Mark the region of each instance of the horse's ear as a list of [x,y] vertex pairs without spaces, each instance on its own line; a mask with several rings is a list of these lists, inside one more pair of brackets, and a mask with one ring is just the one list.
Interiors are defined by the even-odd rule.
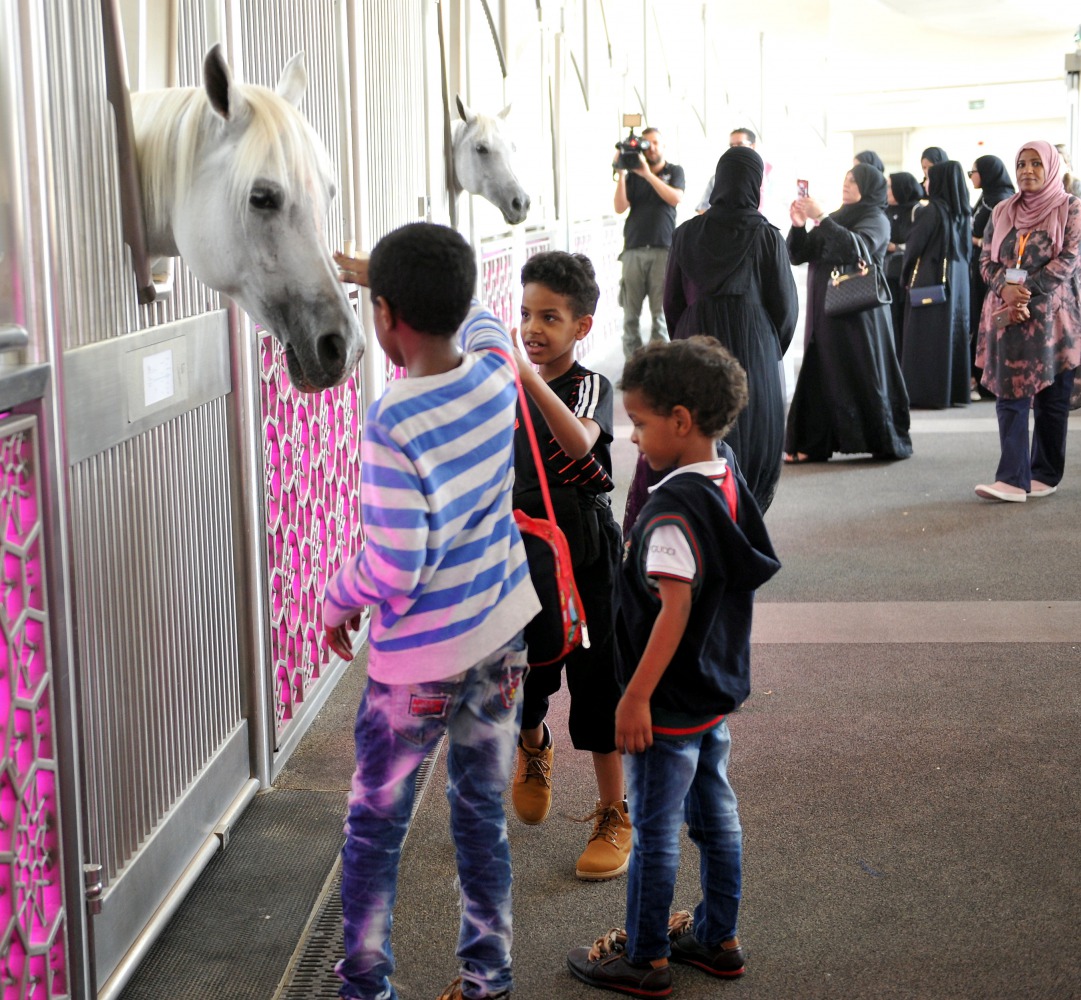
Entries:
[[476,114],[467,106],[463,102],[460,95],[456,95],[456,102],[459,114],[462,120],[470,125],[476,118]]
[[225,60],[220,43],[216,43],[209,51],[205,58],[203,68],[204,86],[211,106],[223,119],[232,120],[247,103],[233,84],[231,71]]
[[305,53],[301,50],[289,60],[282,72],[276,88],[276,93],[293,106],[298,107],[307,89],[308,77],[305,60]]
[[504,120],[507,118],[511,110],[512,105],[509,104],[501,110],[497,115],[498,119]]

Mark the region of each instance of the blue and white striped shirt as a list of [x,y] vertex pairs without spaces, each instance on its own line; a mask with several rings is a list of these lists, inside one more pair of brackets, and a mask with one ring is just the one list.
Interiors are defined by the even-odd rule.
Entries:
[[475,302],[459,332],[465,352],[460,366],[443,374],[397,380],[369,409],[363,429],[361,501],[366,543],[327,583],[322,619],[329,626],[341,624],[366,605],[372,606],[368,676],[386,683],[424,682],[453,676],[476,664],[511,639],[541,609],[530,580],[524,548],[512,515],[513,437],[517,397],[508,332],[489,311]]

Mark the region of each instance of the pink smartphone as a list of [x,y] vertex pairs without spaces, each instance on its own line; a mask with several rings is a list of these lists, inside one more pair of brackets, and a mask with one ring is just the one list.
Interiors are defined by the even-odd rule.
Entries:
[[809,182],[805,179],[797,179],[797,197],[801,198],[805,198],[809,197]]

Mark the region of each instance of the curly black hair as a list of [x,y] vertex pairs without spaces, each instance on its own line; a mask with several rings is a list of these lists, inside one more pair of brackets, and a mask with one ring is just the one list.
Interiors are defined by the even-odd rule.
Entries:
[[687,407],[701,433],[716,439],[725,435],[748,402],[747,375],[735,357],[714,338],[699,335],[671,342],[653,342],[635,352],[626,362],[618,388],[624,391],[633,390],[640,392],[655,411],[668,415],[677,404]]
[[535,283],[543,285],[552,291],[567,298],[576,319],[595,312],[600,293],[591,261],[583,254],[558,251],[539,252],[527,260],[521,271],[521,284]]
[[477,270],[473,249],[457,231],[438,224],[419,222],[397,228],[377,242],[370,255],[368,279],[372,299],[382,297],[397,316],[417,331],[444,337],[454,335],[468,312],[476,284]]

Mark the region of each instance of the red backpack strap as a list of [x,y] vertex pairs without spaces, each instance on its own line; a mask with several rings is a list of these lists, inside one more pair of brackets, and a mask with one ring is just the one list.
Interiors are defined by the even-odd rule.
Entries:
[[532,420],[526,392],[522,383],[515,358],[499,348],[488,348],[489,351],[502,357],[508,362],[514,374],[522,420],[526,429],[538,477],[540,489],[547,518],[554,525],[556,521],[545,470]]
[[726,469],[724,477],[721,481],[720,486],[721,491],[726,501],[730,515],[734,523],[737,519],[738,501],[738,489],[733,469],[729,465]]

